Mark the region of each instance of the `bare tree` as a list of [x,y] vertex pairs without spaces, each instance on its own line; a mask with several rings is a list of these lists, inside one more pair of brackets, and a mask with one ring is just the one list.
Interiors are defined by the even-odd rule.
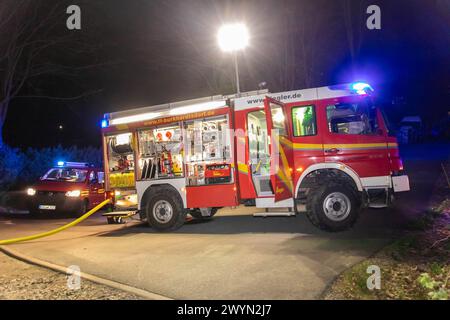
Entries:
[[2,132],[8,111],[11,105],[12,100],[18,96],[23,97],[67,99],[75,99],[90,93],[86,92],[78,93],[70,97],[58,97],[53,94],[45,94],[38,88],[33,87],[33,81],[44,75],[54,75],[68,77],[73,76],[84,69],[92,67],[97,64],[85,64],[75,65],[62,62],[57,49],[62,47],[69,46],[77,48],[71,52],[77,54],[81,53],[88,55],[88,50],[92,50],[87,43],[78,39],[75,32],[70,32],[65,28],[67,2],[63,1],[51,2],[19,0],[1,0],[0,5],[0,31],[2,35],[0,39],[0,146],[4,144]]

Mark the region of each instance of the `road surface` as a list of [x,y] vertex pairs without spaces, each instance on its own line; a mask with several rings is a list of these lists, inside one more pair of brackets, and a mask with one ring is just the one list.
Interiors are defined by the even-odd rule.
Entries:
[[[412,191],[402,195],[394,209],[366,210],[359,221],[352,230],[339,233],[322,232],[311,225],[304,215],[294,217],[254,218],[251,213],[260,211],[252,207],[224,208],[210,221],[202,222],[191,221],[175,233],[158,233],[136,220],[124,225],[107,225],[101,215],[95,215],[80,225],[52,237],[10,246],[16,251],[63,266],[78,265],[82,271],[176,299],[317,299],[336,276],[347,268],[371,255],[398,236],[404,223],[418,216],[425,210],[432,194],[433,187],[440,173],[440,160],[448,157],[448,147],[428,146],[428,151],[421,146],[405,152],[406,160],[405,166],[410,176]],[[67,223],[70,219],[30,220],[26,215],[11,214],[0,216],[0,238],[5,239],[47,230]]]

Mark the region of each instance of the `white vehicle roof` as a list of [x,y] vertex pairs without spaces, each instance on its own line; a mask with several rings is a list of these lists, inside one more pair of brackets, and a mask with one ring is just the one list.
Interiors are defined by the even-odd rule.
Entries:
[[217,109],[226,106],[228,98],[233,101],[235,110],[243,110],[264,105],[263,101],[266,96],[271,97],[285,103],[315,100],[354,95],[358,94],[353,90],[351,90],[352,83],[338,85],[290,91],[274,93],[270,93],[267,89],[242,93],[239,96],[235,94],[231,95],[219,95],[170,103],[130,109],[116,112],[108,113],[104,115],[104,119],[108,120],[110,124],[115,125],[160,118],[171,116]]

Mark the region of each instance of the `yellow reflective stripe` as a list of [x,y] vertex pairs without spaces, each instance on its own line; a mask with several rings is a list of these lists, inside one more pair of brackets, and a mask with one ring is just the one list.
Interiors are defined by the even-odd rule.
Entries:
[[321,150],[323,149],[323,145],[321,144],[310,144],[298,143],[294,143],[293,146],[294,146],[294,150]]
[[289,164],[283,148],[280,148],[280,152],[283,168],[285,170],[280,170],[280,168],[278,168],[278,172],[277,173],[284,183],[289,189],[292,193],[293,188],[290,171]]
[[[311,144],[295,143],[293,144],[294,150],[322,150],[323,148],[352,149],[361,149],[382,148],[386,148],[386,143],[372,143],[350,144]],[[389,142],[388,147],[398,147],[398,143],[390,143]]]
[[280,142],[284,145],[290,148],[292,148],[293,142],[288,139],[282,136],[280,136]]
[[324,148],[329,149],[327,148],[347,149],[358,149],[377,148],[386,148],[386,143],[362,143],[358,144],[324,144]]
[[239,162],[238,163],[238,171],[244,174],[248,174],[248,166],[246,164]]
[[388,147],[391,148],[397,148],[398,147],[398,143],[388,143]]

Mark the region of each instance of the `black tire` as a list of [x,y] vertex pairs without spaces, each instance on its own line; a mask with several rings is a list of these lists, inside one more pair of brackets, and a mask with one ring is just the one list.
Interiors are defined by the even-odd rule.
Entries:
[[[357,220],[362,209],[361,204],[361,198],[357,190],[350,185],[342,183],[332,182],[331,181],[310,190],[306,200],[306,214],[311,223],[320,229],[332,232],[343,231],[352,227]],[[324,207],[326,203],[332,206],[331,211],[327,211]],[[339,212],[339,210],[345,211],[340,215],[333,215],[334,212]],[[350,204],[350,209],[346,205],[348,201]],[[334,219],[330,218],[332,215]],[[335,195],[338,197],[333,197]]]
[[[178,193],[174,190],[170,188],[156,188],[149,194],[149,198],[145,210],[146,215],[149,226],[159,231],[167,232],[177,230],[184,224],[187,212],[183,207],[182,201]],[[165,206],[165,208],[161,208],[157,206]],[[167,218],[167,222],[163,220]]]
[[209,219],[213,217],[218,211],[219,208],[215,207],[214,207],[212,208],[211,209],[211,215],[209,216],[202,216],[202,215],[199,209],[193,209],[189,211],[189,213],[193,218],[201,220]]

